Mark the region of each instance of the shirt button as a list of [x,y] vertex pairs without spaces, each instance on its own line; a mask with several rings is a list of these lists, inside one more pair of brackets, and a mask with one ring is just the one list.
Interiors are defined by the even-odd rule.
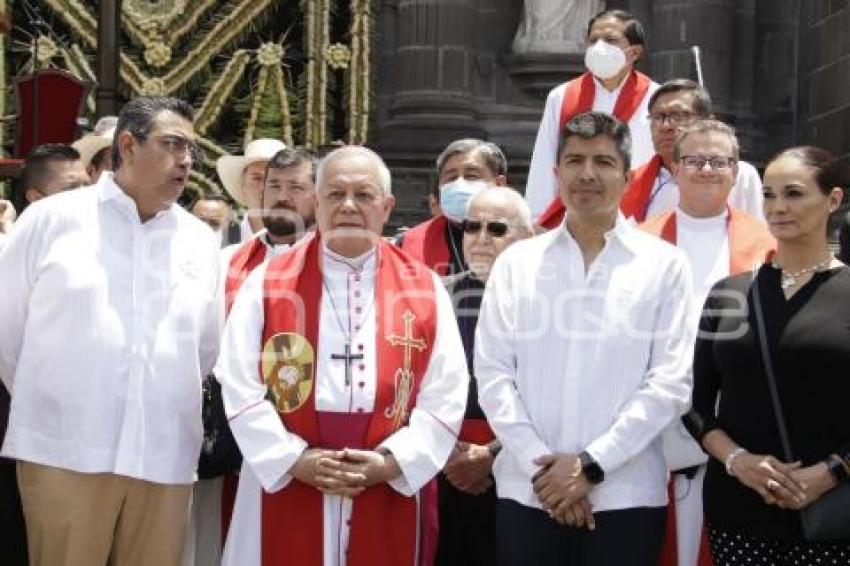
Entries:
[[358,344],[357,346],[358,350],[362,350],[364,349],[364,345],[362,344]]
[[358,283],[361,279],[360,275],[358,274],[354,276],[355,281],[358,281]]
[[363,413],[364,411],[365,410],[361,407],[356,409],[358,413]]
[[359,368],[360,371],[364,371],[365,369],[365,364],[359,364],[358,368]]
[[358,384],[359,387],[361,388],[365,387],[365,381],[360,381]]
[[355,291],[354,294],[355,297],[358,298],[359,298],[361,294],[360,291]]
[[358,306],[358,307],[355,308],[355,312],[358,314],[360,314],[362,312],[362,308]]
[[361,327],[360,325],[356,325],[355,328],[356,331],[359,331]]

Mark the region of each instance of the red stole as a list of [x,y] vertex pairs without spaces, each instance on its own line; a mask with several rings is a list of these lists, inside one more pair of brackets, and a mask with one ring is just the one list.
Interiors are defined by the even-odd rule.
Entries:
[[[659,155],[655,155],[651,160],[638,169],[633,171],[630,183],[627,185],[620,203],[620,209],[626,218],[634,217],[639,222],[643,222],[654,185],[660,169],[662,161]],[[541,215],[538,222],[541,226],[549,230],[553,229],[560,225],[563,220],[566,211],[562,200],[557,197]]]
[[[728,206],[727,231],[730,254],[730,276],[752,270],[756,265],[764,261],[767,255],[775,249],[775,240],[763,224],[745,213]],[[666,531],[659,566],[678,566],[675,496],[674,481],[671,477],[668,487],[669,500]],[[677,239],[676,216],[673,210],[651,218],[639,228],[660,238],[676,246]],[[706,530],[704,525],[701,541],[697,566],[712,566],[712,560]]]
[[[238,247],[231,258],[225,280],[225,316],[228,316],[237,293],[250,272],[262,263],[266,256],[267,249],[260,236],[255,236]],[[238,476],[234,474],[225,474],[223,478],[221,516],[221,538],[223,547],[228,532],[234,506],[238,482]]]
[[[565,89],[560,112],[559,133],[563,131],[565,124],[575,115],[592,110],[596,86],[591,73],[585,72],[579,77],[568,82]],[[632,71],[625,80],[613,110],[613,115],[623,122],[627,124],[639,108],[651,85],[651,80],[645,75],[637,71]],[[556,197],[538,219],[539,224],[548,229],[552,229],[556,227],[562,222],[565,210],[560,197]]]
[[[768,253],[774,250],[776,245],[775,240],[762,223],[747,214],[732,207],[728,207],[727,230],[730,254],[730,276],[748,271],[764,261]],[[640,226],[642,230],[660,237],[671,244],[676,245],[676,220],[675,211],[670,211],[654,217]]]
[[448,220],[443,214],[413,227],[404,234],[401,247],[406,253],[415,259],[420,261],[433,270],[439,275],[444,276],[449,273],[450,261],[449,249],[446,239]]
[[266,257],[267,248],[263,241],[261,236],[255,236],[240,246],[231,257],[225,282],[225,313],[228,315],[238,291],[244,281],[253,269],[260,265]]
[[[319,334],[319,315],[322,294],[321,239],[317,236],[307,243],[270,261],[264,285],[264,307],[263,356],[260,371],[286,428],[302,437],[310,447],[320,447],[321,431],[315,405],[316,353]],[[415,404],[421,380],[428,366],[435,337],[437,311],[431,272],[403,252],[381,240],[377,251],[376,300],[377,392],[364,443],[365,448],[373,448],[407,423],[408,416]],[[385,483],[370,488],[354,498],[347,560],[350,566],[380,566],[413,565],[417,551],[417,498],[402,496]],[[323,551],[323,495],[317,490],[295,480],[275,494],[262,494],[262,563],[267,566],[286,564],[321,566]],[[279,378],[282,373],[290,375],[288,383]]]
[[643,222],[646,218],[647,209],[652,195],[652,191],[658,177],[662,164],[661,156],[657,154],[643,166],[632,172],[632,178],[621,199],[620,208],[626,218],[634,217],[637,222]]

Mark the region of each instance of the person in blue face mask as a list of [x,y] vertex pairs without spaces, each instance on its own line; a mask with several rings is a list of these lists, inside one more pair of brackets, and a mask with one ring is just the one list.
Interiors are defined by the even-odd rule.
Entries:
[[469,201],[479,192],[488,186],[507,186],[507,161],[501,149],[493,143],[471,138],[455,140],[445,148],[436,160],[438,181],[431,198],[439,202],[440,214],[431,219],[408,230],[397,242],[405,251],[443,276],[460,273],[467,270],[462,253],[462,242],[463,232],[461,224],[465,218]]

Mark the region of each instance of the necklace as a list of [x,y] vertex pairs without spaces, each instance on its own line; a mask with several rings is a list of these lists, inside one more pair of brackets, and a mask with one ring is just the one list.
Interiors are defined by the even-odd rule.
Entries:
[[[351,351],[351,346],[353,339],[357,335],[359,331],[353,333],[345,328],[340,317],[331,291],[323,277],[322,285],[331,302],[334,318],[345,340],[343,354],[333,353],[330,356],[332,360],[343,360],[344,364],[344,373],[345,385],[349,386],[351,382],[351,373],[353,362],[364,359],[363,353],[353,354]],[[374,293],[372,299],[366,309],[364,317],[368,315],[374,303]],[[348,310],[350,314],[350,306],[347,301]]]
[[781,288],[785,290],[796,285],[801,277],[809,273],[814,273],[828,266],[832,259],[831,255],[827,254],[825,258],[814,264],[804,268],[796,272],[787,272],[778,264],[775,261],[772,263],[773,267],[781,270]]

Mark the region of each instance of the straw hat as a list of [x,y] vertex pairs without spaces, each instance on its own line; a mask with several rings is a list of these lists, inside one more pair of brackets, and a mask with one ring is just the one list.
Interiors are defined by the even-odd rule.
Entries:
[[274,155],[286,147],[284,143],[274,139],[263,138],[251,141],[246,147],[244,155],[221,156],[217,161],[216,166],[218,175],[228,193],[238,202],[244,206],[248,205],[242,190],[242,174],[244,169],[252,163],[271,160]]
[[87,167],[95,155],[103,149],[111,146],[113,141],[118,119],[116,116],[104,116],[98,120],[93,131],[72,143],[72,147],[79,152],[83,165]]

